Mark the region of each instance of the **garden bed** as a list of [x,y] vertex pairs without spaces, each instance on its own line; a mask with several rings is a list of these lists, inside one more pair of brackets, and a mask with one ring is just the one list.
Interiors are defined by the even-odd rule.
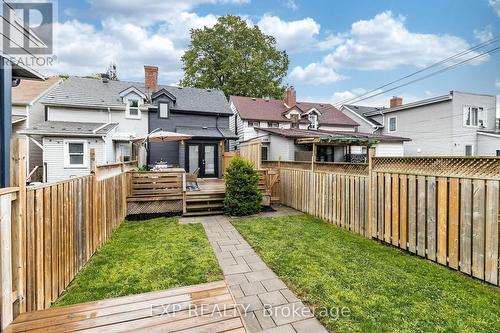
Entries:
[[106,243],[92,258],[57,301],[55,305],[66,305],[141,293],[222,280],[223,277],[215,256],[201,224],[178,225],[178,217],[152,219],[147,221],[125,221]]
[[415,332],[496,332],[500,331],[500,292],[498,288],[394,248],[362,237],[308,215],[291,217],[238,219],[231,221],[241,234],[279,276],[307,305],[317,308],[339,309],[348,308],[349,316],[328,316],[316,311],[317,318],[331,331],[345,332],[349,331],[376,332],[382,331]]

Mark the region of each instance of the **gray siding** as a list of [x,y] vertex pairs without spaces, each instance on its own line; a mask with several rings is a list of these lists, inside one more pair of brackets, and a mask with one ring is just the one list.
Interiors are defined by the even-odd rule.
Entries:
[[[486,112],[487,118],[485,126],[487,130],[493,130],[495,125],[496,105],[496,98],[492,96],[453,92],[453,100],[406,109],[371,117],[375,120],[384,125],[382,134],[399,136],[411,138],[412,141],[404,143],[404,155],[409,156],[423,156],[427,155],[434,156],[461,156],[465,155],[465,145],[472,145],[474,152],[478,152],[477,127],[467,127],[463,125],[463,106],[474,106],[483,107]],[[388,132],[388,118],[397,116],[397,132]]]
[[340,110],[346,115],[350,118],[355,121],[360,125],[357,129],[358,132],[367,133],[373,133],[374,129],[370,124],[366,122],[363,118],[356,113],[351,111],[348,109],[344,107],[343,106]]
[[[160,118],[158,111],[150,111],[149,118],[149,131],[160,128],[166,131],[175,132],[178,126],[189,127],[214,127],[218,126],[219,128],[230,129],[229,119],[228,115],[218,117],[215,115],[199,114],[178,112],[170,110],[168,118]],[[183,144],[178,142],[166,142],[162,143],[150,143],[150,164],[160,160],[167,161],[167,163],[177,165],[181,167],[185,167],[185,145],[187,142]],[[215,139],[192,140],[198,142],[205,142],[216,143],[220,142],[221,138],[214,138]],[[219,176],[221,176],[221,166],[222,152],[219,145],[219,155],[218,164]],[[170,102],[162,98],[160,102]]]
[[496,156],[496,152],[500,149],[500,135],[499,135],[478,134],[477,139],[478,145],[478,149],[475,153],[479,156]]

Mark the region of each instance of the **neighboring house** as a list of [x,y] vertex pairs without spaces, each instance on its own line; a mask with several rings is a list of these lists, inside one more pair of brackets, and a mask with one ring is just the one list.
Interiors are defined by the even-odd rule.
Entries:
[[367,151],[367,143],[375,146],[376,152],[376,156],[386,156],[376,147],[382,144],[403,146],[403,142],[410,140],[402,137],[354,132],[336,131],[276,128],[257,128],[257,135],[253,140],[261,140],[262,144],[262,160],[303,161],[311,161],[313,148],[311,144],[298,144],[297,139],[316,138],[324,138],[326,143],[317,145],[316,160],[320,162],[362,162],[366,161]]
[[43,149],[43,161],[45,166],[47,182],[53,182],[75,177],[82,176],[90,173],[90,149],[95,148],[96,164],[105,164],[107,152],[113,148],[113,136],[116,132],[117,123],[72,122],[60,121],[47,121],[32,126],[28,129],[19,132],[25,134],[31,137],[41,137]]
[[496,110],[496,96],[453,91],[449,94],[407,104],[402,104],[402,99],[396,97],[392,99],[390,108],[373,108],[350,105],[344,105],[341,110],[347,115],[361,124],[366,129],[371,128],[374,133],[402,136],[412,139],[404,144],[404,155],[411,156],[419,155],[424,156],[461,156],[500,155],[500,134],[497,127]]
[[234,114],[231,118],[230,122],[231,130],[239,136],[239,142],[246,141],[256,137],[258,128],[276,128],[289,129],[291,128],[302,129],[344,131],[355,132],[359,124],[348,117],[341,112],[332,105],[327,103],[296,102],[296,91],[292,87],[286,91],[284,100],[278,100],[266,98],[256,98],[236,96],[230,96],[230,102],[231,108]]
[[[19,85],[12,88],[12,117],[13,137],[22,137],[18,132],[40,122],[44,121],[45,114],[44,109],[44,105],[39,101],[43,96],[60,83],[62,79],[58,77],[50,77],[43,81],[26,80],[22,80]],[[26,137],[26,144],[27,150],[26,159],[28,178],[32,181],[42,181],[43,177],[43,173],[42,150],[39,145]],[[32,138],[38,142],[42,139],[36,136]]]
[[[91,147],[96,146],[103,147],[98,153],[97,164],[105,164],[132,158],[134,149],[131,143],[131,139],[145,136],[152,131],[159,128],[168,131],[175,131],[191,135],[193,139],[183,143],[152,143],[147,157],[145,146],[138,146],[137,155],[140,165],[153,164],[159,161],[165,161],[169,164],[184,166],[191,171],[200,166],[200,176],[219,177],[222,171],[221,167],[222,153],[228,145],[227,140],[237,138],[229,131],[229,117],[232,113],[223,93],[217,90],[186,88],[158,85],[158,68],[154,66],[145,66],[145,78],[144,83],[109,80],[105,74],[102,79],[71,77],[59,84],[39,101],[45,106],[44,123],[30,124],[29,128],[22,132],[32,138],[42,138],[35,142],[44,149],[43,158],[47,182],[53,181],[88,173],[89,169],[88,163],[71,163],[71,147],[79,152],[83,149],[84,160],[88,161]],[[87,143],[81,145],[82,138],[97,137],[101,139],[83,140]],[[71,145],[76,136],[78,142]],[[190,151],[187,159],[185,150]]]

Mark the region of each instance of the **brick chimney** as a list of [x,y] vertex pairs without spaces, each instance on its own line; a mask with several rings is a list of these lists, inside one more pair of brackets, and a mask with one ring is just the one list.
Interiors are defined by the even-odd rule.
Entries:
[[295,106],[296,104],[296,92],[293,86],[291,86],[286,90],[284,98],[284,103],[289,107],[291,108]]
[[402,105],[403,99],[401,97],[393,96],[393,97],[390,101],[390,106],[391,108],[395,107],[400,106]]
[[145,83],[144,81],[145,86],[145,90],[150,93],[155,93],[158,89],[158,67],[156,66],[152,66],[146,65],[144,66],[145,74]]

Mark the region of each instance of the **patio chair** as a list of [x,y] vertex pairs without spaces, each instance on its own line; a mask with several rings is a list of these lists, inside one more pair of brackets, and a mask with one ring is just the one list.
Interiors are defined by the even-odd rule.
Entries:
[[197,179],[200,171],[200,168],[196,168],[192,173],[186,173],[186,182],[188,182],[197,183]]

